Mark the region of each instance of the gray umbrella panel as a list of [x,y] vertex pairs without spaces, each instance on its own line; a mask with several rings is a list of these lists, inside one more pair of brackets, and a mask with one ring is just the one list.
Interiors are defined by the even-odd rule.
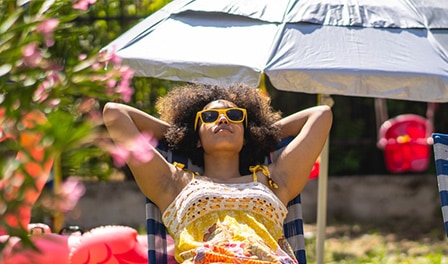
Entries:
[[262,21],[277,23],[297,23],[304,22],[323,25],[340,26],[383,27],[414,28],[446,28],[448,21],[446,14],[448,7],[448,3],[443,0],[426,0],[422,1],[402,0],[389,1],[387,0],[357,0],[355,1],[339,0],[224,0],[210,1],[208,0],[186,0],[182,1],[174,1],[174,6],[166,5],[167,13],[172,14],[177,14],[188,11],[216,13],[217,12],[252,18]]
[[431,0],[415,2],[409,1],[359,1],[331,1],[241,0],[237,1],[225,0],[216,1],[202,0],[178,0],[169,4],[134,27],[105,48],[115,50],[120,57],[136,71],[136,75],[175,80],[227,85],[231,83],[242,82],[257,86],[264,72],[277,89],[299,92],[333,94],[441,102],[448,101],[448,2]]
[[[218,13],[198,13],[193,18],[181,14],[172,19],[167,19],[152,32],[150,37],[142,38],[126,48],[117,49],[117,54],[136,71],[136,75],[157,77],[165,79],[226,84],[230,82],[243,82],[254,85],[258,85],[260,74],[263,70],[273,45],[271,36],[277,32],[278,26],[274,24],[268,24],[242,17],[231,17]],[[173,27],[177,33],[173,34]],[[251,38],[250,42],[245,40]]]
[[[438,50],[423,36],[424,32],[418,29],[403,30],[399,29],[386,29],[335,27],[325,27],[313,25],[306,25],[290,24],[284,31],[284,37],[278,47],[274,57],[270,59],[269,64],[264,70],[276,88],[291,91],[300,90],[312,93],[339,94],[347,95],[419,100],[420,101],[446,101],[448,88],[448,62],[445,58],[445,54]],[[301,43],[298,45],[291,45],[291,43]]]

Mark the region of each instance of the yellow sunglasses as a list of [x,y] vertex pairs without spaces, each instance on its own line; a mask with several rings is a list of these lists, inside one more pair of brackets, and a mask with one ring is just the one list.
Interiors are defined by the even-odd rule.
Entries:
[[216,122],[221,115],[222,114],[224,114],[228,121],[229,121],[233,123],[240,123],[246,120],[246,128],[248,124],[247,116],[247,112],[246,109],[242,108],[224,108],[222,109],[208,109],[197,112],[194,125],[194,130],[198,129],[197,128],[198,122],[200,119],[202,123],[207,124]]

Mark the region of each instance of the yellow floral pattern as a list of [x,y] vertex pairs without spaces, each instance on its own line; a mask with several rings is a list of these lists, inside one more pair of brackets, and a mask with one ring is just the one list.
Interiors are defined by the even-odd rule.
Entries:
[[221,184],[194,178],[182,191],[163,214],[163,221],[176,243],[175,259],[180,263],[297,263],[292,251],[283,234],[283,221],[287,213],[287,209],[270,189],[262,183],[257,182],[254,176],[254,182],[239,184]]

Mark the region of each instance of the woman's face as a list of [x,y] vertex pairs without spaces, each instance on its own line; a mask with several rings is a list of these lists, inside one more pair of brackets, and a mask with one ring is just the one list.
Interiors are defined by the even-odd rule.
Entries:
[[[243,147],[244,139],[244,127],[245,121],[237,123],[231,122],[225,114],[221,113],[215,121],[210,123],[202,123],[199,119],[198,124],[199,140],[198,145],[203,147],[205,153],[215,151],[226,151],[239,153]],[[217,100],[210,103],[204,107],[204,110],[209,109],[221,109],[238,107],[234,103],[224,100]]]

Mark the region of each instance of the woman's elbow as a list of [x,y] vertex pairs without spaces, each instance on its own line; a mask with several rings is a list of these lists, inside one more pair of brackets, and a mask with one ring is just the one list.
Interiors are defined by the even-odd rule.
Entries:
[[333,121],[333,115],[331,107],[326,105],[321,105],[317,108],[319,109],[319,113],[320,119],[322,124],[327,124],[329,129],[330,129],[331,126]]
[[332,120],[333,116],[332,110],[330,106],[324,105],[320,106],[324,109],[322,110],[324,115],[331,120]]
[[113,123],[117,120],[118,120],[121,115],[123,115],[120,109],[120,104],[112,102],[107,102],[109,103],[106,103],[103,109],[103,120],[105,125],[107,126]]

